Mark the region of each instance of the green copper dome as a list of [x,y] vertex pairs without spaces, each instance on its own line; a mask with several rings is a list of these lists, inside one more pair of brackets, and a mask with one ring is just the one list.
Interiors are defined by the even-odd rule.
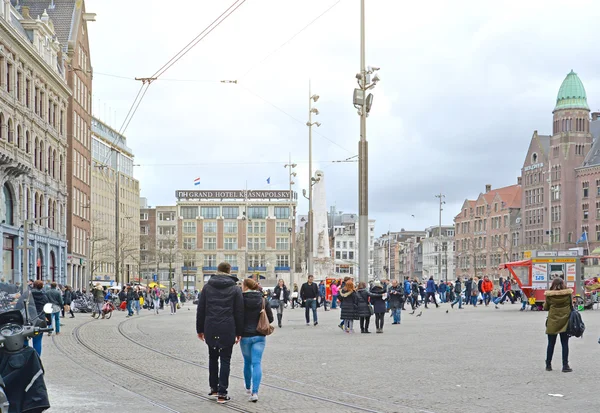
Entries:
[[562,83],[558,93],[555,109],[553,110],[568,109],[585,109],[589,110],[585,89],[578,75],[572,70],[571,70]]

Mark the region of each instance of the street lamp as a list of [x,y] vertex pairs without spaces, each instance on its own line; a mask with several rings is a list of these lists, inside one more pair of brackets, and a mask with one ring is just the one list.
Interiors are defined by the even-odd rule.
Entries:
[[359,281],[368,282],[369,241],[368,202],[368,143],[366,139],[366,119],[372,107],[373,97],[370,93],[367,96],[367,91],[373,89],[380,80],[377,73],[371,79],[371,75],[380,70],[380,67],[365,67],[365,0],[361,0],[361,11],[360,34],[361,39],[360,56],[360,72],[356,76],[359,87],[354,90],[353,103],[360,117],[359,165],[359,261],[361,268],[366,271],[359,271]]
[[290,209],[288,233],[289,233],[289,245],[290,251],[289,260],[290,286],[293,282],[293,275],[295,266],[293,256],[293,229],[294,221],[293,200],[293,196],[292,187],[295,183],[292,179],[298,175],[294,170],[297,166],[297,164],[291,162],[291,153],[289,156],[289,163],[283,166],[289,169],[289,193]]
[[308,237],[309,241],[308,262],[308,275],[314,275],[314,256],[313,234],[314,218],[312,204],[312,187],[318,180],[313,177],[312,162],[312,127],[315,125],[320,128],[321,123],[312,121],[312,115],[318,115],[319,113],[318,109],[312,107],[312,103],[318,101],[319,95],[311,93],[311,83],[309,79],[309,102],[308,121],[306,124],[309,130],[309,187],[308,191],[309,209],[309,220]]

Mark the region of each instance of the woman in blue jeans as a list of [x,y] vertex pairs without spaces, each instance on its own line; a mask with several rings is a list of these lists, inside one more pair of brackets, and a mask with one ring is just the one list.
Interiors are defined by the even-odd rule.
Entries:
[[262,369],[261,362],[266,343],[266,337],[257,331],[257,327],[261,311],[264,306],[269,322],[272,323],[274,319],[273,314],[268,301],[264,299],[262,294],[258,289],[258,283],[252,279],[248,278],[243,281],[242,287],[244,302],[244,327],[240,345],[244,360],[244,375],[246,392],[249,396],[251,402],[258,402],[258,392],[262,376]]

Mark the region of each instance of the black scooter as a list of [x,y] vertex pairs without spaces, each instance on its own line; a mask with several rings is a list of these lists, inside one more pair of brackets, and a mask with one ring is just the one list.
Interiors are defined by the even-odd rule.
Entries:
[[[35,350],[27,344],[27,339],[46,332],[51,332],[54,328],[45,328],[45,321],[40,322],[28,321],[28,314],[35,314],[35,307],[30,305],[24,305],[34,310],[24,311],[25,315],[19,310],[10,310],[0,314],[0,413],[16,413],[20,412],[37,413],[47,410],[50,406],[46,386],[44,380],[44,370],[40,358]],[[52,304],[45,304],[44,313],[52,313]]]

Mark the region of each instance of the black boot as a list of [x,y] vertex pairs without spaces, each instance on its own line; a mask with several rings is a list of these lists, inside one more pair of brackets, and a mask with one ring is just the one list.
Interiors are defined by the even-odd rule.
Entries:
[[279,328],[283,327],[282,326],[282,314],[277,314],[278,324]]
[[551,361],[546,361],[546,371],[552,371]]
[[563,364],[562,372],[571,372],[573,371],[568,364]]

